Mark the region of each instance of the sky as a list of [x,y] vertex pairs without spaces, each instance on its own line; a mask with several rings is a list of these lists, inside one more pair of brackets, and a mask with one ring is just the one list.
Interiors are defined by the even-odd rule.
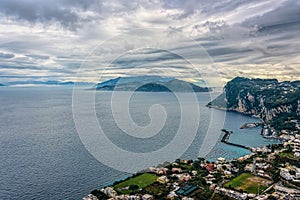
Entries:
[[220,0],[216,1],[206,0],[139,0],[135,1],[117,0],[54,0],[50,1],[38,0],[0,0],[0,83],[8,83],[14,81],[30,81],[34,80],[43,81],[53,80],[62,81],[77,81],[96,82],[120,76],[149,75],[171,76],[196,83],[205,81],[214,86],[220,86],[236,76],[259,78],[276,78],[281,81],[300,79],[300,0]]

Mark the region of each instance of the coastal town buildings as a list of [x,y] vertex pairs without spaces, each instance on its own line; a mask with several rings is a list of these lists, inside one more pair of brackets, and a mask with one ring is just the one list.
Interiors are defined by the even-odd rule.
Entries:
[[[256,199],[266,200],[272,197],[274,199],[300,199],[300,135],[296,132],[284,132],[280,137],[282,144],[256,148],[251,149],[252,153],[230,161],[220,157],[214,162],[210,162],[203,159],[192,161],[182,160],[178,160],[164,167],[150,167],[147,173],[152,173],[157,176],[156,183],[157,189],[161,188],[165,188],[166,193],[164,198],[172,200],[183,199],[189,200],[196,199],[198,194],[204,195],[205,192],[210,191],[217,195],[226,196],[233,199],[241,200]],[[136,191],[136,194],[121,194],[112,186],[103,188],[99,190],[109,197],[106,199],[117,200],[143,200],[156,199],[155,195],[143,193],[141,189]],[[226,183],[243,174],[248,172],[253,182],[257,181],[257,190],[251,192],[237,188],[226,186]],[[90,194],[82,198],[84,200],[97,200],[96,196]],[[259,188],[265,181],[265,187]]]

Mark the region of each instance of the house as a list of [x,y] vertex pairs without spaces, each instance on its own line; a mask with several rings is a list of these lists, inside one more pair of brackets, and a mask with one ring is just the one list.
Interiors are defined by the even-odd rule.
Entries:
[[207,164],[205,165],[205,169],[209,172],[214,172],[215,171],[214,168],[214,164],[212,163]]
[[183,175],[182,173],[179,179],[182,180],[187,181],[191,179],[191,177],[188,173],[184,173]]
[[95,196],[91,194],[88,195],[82,198],[82,200],[97,200],[99,199]]
[[146,194],[142,196],[142,200],[154,200],[153,196],[148,194]]
[[222,164],[226,163],[226,159],[221,157],[217,159],[216,163],[221,164]]
[[111,187],[107,187],[105,188],[102,190],[100,190],[108,196],[113,198],[113,197],[117,196],[117,192]]
[[172,171],[174,173],[182,173],[182,169],[180,168],[172,168],[171,172]]
[[151,167],[150,166],[149,171],[155,173],[159,175],[167,175],[167,173],[169,169],[167,168],[157,168]]
[[211,184],[209,188],[209,189],[213,191],[216,187],[216,184]]
[[183,197],[182,200],[195,200],[193,198],[185,197]]
[[247,164],[244,169],[246,171],[253,172],[254,166],[251,162],[250,164]]
[[232,175],[233,174],[229,171],[224,171],[224,175],[227,177],[231,177]]
[[197,171],[194,170],[191,172],[193,176],[197,176],[198,172],[197,174]]
[[281,168],[280,172],[280,176],[286,180],[290,181],[294,179],[294,176],[290,174],[288,169],[284,168]]
[[168,194],[167,198],[170,199],[176,199],[177,196],[175,192],[173,191],[172,191]]
[[169,180],[166,176],[160,176],[162,177],[158,177],[157,180],[159,182],[163,184],[165,184],[170,181]]
[[259,176],[264,176],[265,172],[263,170],[259,170],[257,174]]
[[211,174],[207,175],[204,179],[205,179],[207,184],[213,184],[213,180],[214,181],[217,179]]

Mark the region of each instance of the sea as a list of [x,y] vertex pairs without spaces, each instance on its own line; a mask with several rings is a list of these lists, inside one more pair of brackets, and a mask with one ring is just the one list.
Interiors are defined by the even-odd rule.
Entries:
[[[122,159],[118,160],[112,155],[114,166],[107,161],[103,162],[92,152],[93,148],[83,141],[83,132],[79,133],[77,123],[85,124],[88,132],[90,122],[84,116],[80,122],[74,120],[74,107],[79,105],[74,105],[73,92],[73,87],[67,86],[59,86],[55,87],[0,87],[0,199],[80,199],[93,190],[111,184],[115,181],[123,179],[131,175],[126,169],[122,171],[116,165],[123,166]],[[218,110],[205,107],[208,102],[219,93],[196,93],[200,117],[194,119],[195,113],[181,115],[186,107],[190,113],[192,109],[184,106],[191,104],[189,97],[178,100],[177,96],[171,93],[135,92],[128,101],[126,92],[121,92],[112,99],[112,92],[97,92],[83,88],[79,89],[81,97],[88,96],[93,92],[94,98],[94,108],[97,120],[105,136],[100,136],[99,141],[108,140],[124,152],[146,155],[157,150],[167,148],[172,141],[177,138],[178,130],[187,136],[182,143],[187,148],[179,148],[181,152],[165,149],[164,154],[153,160],[153,165],[158,164],[164,159],[174,159],[174,155],[180,154],[180,159],[197,159],[201,155],[201,146],[207,143],[214,144],[205,156],[208,160],[212,161],[221,156],[229,160],[251,153],[248,150],[220,143],[222,128],[233,131],[229,141],[251,147],[259,147],[278,142],[260,137],[260,127],[240,130],[240,126],[246,123],[259,121],[259,119],[237,113]],[[140,135],[130,135],[130,128],[145,127],[150,124],[154,124],[154,134],[150,135],[145,131]],[[195,122],[199,122],[194,131],[185,126],[181,127],[181,123]],[[214,142],[205,139],[208,134],[214,134]],[[137,166],[139,161],[131,160],[132,165]],[[130,116],[121,116],[127,110]],[[159,109],[156,116],[155,109]],[[159,122],[161,116],[163,123]],[[161,127],[155,127],[158,123]],[[114,118],[120,116],[118,120]]]

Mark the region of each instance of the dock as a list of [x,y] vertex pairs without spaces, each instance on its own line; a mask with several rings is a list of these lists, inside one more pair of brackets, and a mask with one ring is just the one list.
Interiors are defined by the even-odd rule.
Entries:
[[234,143],[228,142],[229,139],[232,132],[233,131],[227,131],[229,130],[222,129],[222,133],[223,132],[226,134],[222,137],[221,142],[222,142],[228,145],[234,146],[237,147],[246,149],[251,151],[252,148],[250,147],[248,147],[244,145]]

